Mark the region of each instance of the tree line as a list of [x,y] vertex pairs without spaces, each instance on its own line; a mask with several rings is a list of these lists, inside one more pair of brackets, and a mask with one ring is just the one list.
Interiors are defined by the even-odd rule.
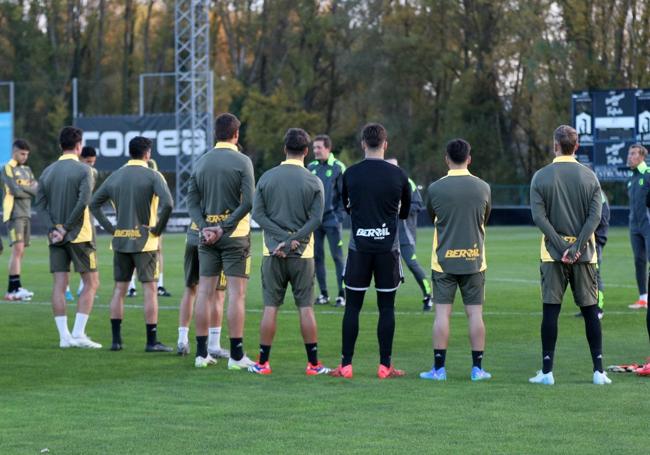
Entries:
[[[211,62],[215,75],[215,112],[231,111],[243,119],[242,142],[260,173],[281,160],[281,131],[296,125],[314,134],[327,132],[333,139],[335,152],[348,164],[360,158],[358,131],[366,121],[381,121],[389,130],[389,154],[396,157],[417,182],[427,182],[445,173],[442,151],[448,138],[461,136],[473,144],[473,171],[492,184],[528,183],[534,171],[550,160],[553,127],[570,121],[570,91],[580,89],[646,87],[650,85],[650,2],[642,0],[322,0],[212,0],[210,10]],[[71,122],[71,79],[79,79],[79,110],[84,115],[137,113],[139,73],[174,70],[174,0],[0,0],[0,80],[16,81],[16,136],[27,138],[35,146],[32,162],[37,172],[57,155],[56,136],[60,127]],[[173,111],[173,84],[163,79],[148,79],[146,112]]]

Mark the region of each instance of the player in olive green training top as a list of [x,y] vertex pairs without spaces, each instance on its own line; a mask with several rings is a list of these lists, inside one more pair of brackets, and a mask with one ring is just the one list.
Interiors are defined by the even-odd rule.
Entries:
[[30,151],[30,146],[26,141],[19,139],[12,144],[12,158],[4,167],[2,178],[4,185],[3,214],[3,220],[7,225],[12,250],[9,262],[9,269],[8,288],[4,300],[31,300],[33,293],[22,287],[20,277],[22,261],[25,249],[30,245],[31,221],[31,207],[32,197],[36,196],[38,185],[30,168],[26,164]]
[[228,369],[239,370],[246,369],[255,363],[244,354],[243,343],[246,292],[250,270],[250,211],[252,207],[254,187],[253,167],[251,160],[237,149],[240,121],[233,114],[223,113],[215,119],[215,136],[218,141],[214,149],[207,152],[198,159],[189,181],[187,204],[191,219],[200,228],[199,263],[199,281],[195,312],[197,348],[195,367],[205,367],[216,362],[207,352],[208,327],[210,319],[210,306],[221,272],[226,275],[228,296],[228,321],[230,341],[230,358],[228,362]]
[[[50,268],[54,281],[52,292],[52,303],[55,321],[59,332],[61,348],[75,347],[94,348],[101,348],[100,344],[93,342],[85,333],[85,327],[92,308],[99,282],[93,233],[88,205],[90,201],[92,189],[92,175],[89,167],[78,160],[82,149],[82,130],[72,127],[65,127],[60,131],[59,142],[63,153],[57,161],[46,168],[40,178],[35,204],[39,213],[48,229]],[[75,271],[79,273],[84,283],[84,288],[77,302],[77,312],[72,333],[70,333],[67,324],[65,290],[69,282],[70,262],[74,263]]]
[[[172,197],[162,174],[147,167],[147,161],[150,157],[152,144],[150,139],[143,137],[135,137],[129,143],[129,152],[131,159],[122,167],[111,174],[98,189],[92,199],[90,208],[100,225],[109,233],[113,235],[112,243],[115,286],[111,302],[111,323],[113,339],[111,350],[117,351],[122,349],[121,325],[123,317],[124,298],[128,289],[129,282],[135,269],[143,287],[146,328],[146,352],[169,352],[173,350],[157,340],[158,304],[156,285],[158,270],[157,254],[159,238],[163,231],[172,212]],[[114,205],[116,222],[114,226],[102,211],[102,205],[110,201]]]
[[269,359],[271,346],[276,330],[277,313],[284,300],[287,287],[290,282],[295,303],[299,310],[301,331],[308,359],[306,375],[328,374],[330,369],[323,366],[318,360],[317,329],[313,308],[313,280],[315,272],[314,253],[314,232],[320,224],[323,215],[324,191],[322,181],[304,167],[304,159],[309,150],[310,136],[302,129],[292,128],[287,131],[284,140],[285,161],[264,173],[258,183],[254,200],[253,217],[263,230],[264,254],[261,270],[264,306],[264,312],[260,327],[260,353],[257,363],[249,368],[249,372],[265,375],[271,374]]
[[555,158],[552,163],[536,172],[531,182],[530,201],[533,220],[543,234],[541,245],[541,287],[543,314],[541,329],[542,349],[542,369],[529,382],[547,385],[554,385],[553,360],[557,336],[560,309],[567,284],[570,284],[575,303],[580,309],[584,317],[586,334],[593,362],[593,383],[599,385],[612,383],[603,371],[602,360],[602,338],[600,320],[598,316],[598,291],[596,275],[597,257],[594,232],[600,222],[602,206],[600,185],[594,173],[576,161],[575,153],[579,146],[577,131],[570,126],[562,125],[554,131],[554,148]]
[[483,319],[483,306],[485,299],[485,271],[487,267],[484,243],[486,225],[491,209],[491,194],[489,185],[469,172],[468,167],[471,162],[470,144],[460,138],[447,142],[445,160],[449,169],[448,174],[430,185],[427,191],[427,208],[434,225],[432,261],[432,291],[435,308],[435,319],[433,328],[434,364],[431,370],[420,375],[423,379],[446,380],[445,361],[449,335],[449,322],[457,287],[460,289],[467,317],[472,354],[472,368],[470,377],[474,381],[490,379],[491,375],[482,369],[482,363],[485,341],[485,329]]

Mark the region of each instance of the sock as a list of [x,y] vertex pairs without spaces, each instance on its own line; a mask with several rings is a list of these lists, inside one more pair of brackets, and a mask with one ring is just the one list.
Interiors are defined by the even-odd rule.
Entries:
[[136,289],[136,285],[135,274],[133,274],[131,280],[129,284],[129,289]]
[[434,349],[434,368],[435,370],[439,370],[441,368],[445,367],[446,355],[446,349]]
[[81,313],[76,313],[75,322],[73,327],[72,336],[76,338],[76,337],[80,337],[85,335],[85,329],[87,321],[88,321],[89,315]]
[[161,271],[159,274],[158,283],[158,287],[164,287],[163,273]]
[[351,364],[355,345],[359,329],[359,316],[365,295],[365,291],[354,291],[346,288],[346,295],[347,299],[342,324],[342,358],[341,365],[346,366]]
[[648,308],[646,315],[646,326],[649,339],[650,339],[650,308]]
[[553,304],[543,304],[543,315],[541,327],[542,351],[543,361],[542,372],[546,374],[552,371],[555,347],[557,338],[558,326],[558,318],[560,313],[561,305]]
[[8,284],[8,292],[10,293],[16,291],[21,287],[22,287],[20,279],[20,275],[9,275]]
[[647,302],[648,296],[648,295],[646,292],[645,294],[641,294],[639,297],[639,299]]
[[59,334],[61,340],[67,339],[71,337],[67,324],[67,316],[55,316],[54,318]]
[[391,292],[377,292],[377,300],[379,312],[379,317],[377,327],[377,335],[379,344],[380,356],[380,364],[390,368],[391,364],[392,349],[395,325],[394,303],[396,291]]
[[238,361],[242,359],[244,355],[243,350],[243,338],[230,338],[230,356],[233,360]]
[[585,324],[585,329],[593,364],[594,371],[603,372],[602,357],[602,334],[600,320],[598,317],[597,305],[594,305],[580,308]]
[[148,345],[152,345],[156,344],[157,340],[157,324],[146,324],[146,331],[147,343]]
[[189,327],[178,327],[178,344],[188,344],[189,342],[188,333],[189,335]]
[[196,336],[197,348],[197,352],[196,356],[206,358],[208,354],[207,349],[207,336]]
[[112,338],[113,338],[112,342],[118,344],[122,344],[121,331],[121,326],[122,320],[120,319],[111,319]]
[[327,290],[322,290],[321,293],[325,298],[328,298],[329,297],[328,292]]
[[209,327],[208,346],[210,351],[216,351],[221,349],[220,340],[221,331],[221,327]]
[[262,365],[268,361],[270,356],[271,346],[272,345],[264,345],[260,344],[259,358],[258,363]]
[[307,355],[308,361],[311,365],[317,365],[318,363],[318,352],[317,343],[305,343],[305,347]]
[[70,292],[72,291],[70,291],[70,287],[69,284],[66,288],[65,292],[66,294]]
[[345,298],[345,292],[342,288],[338,293],[338,297],[342,297]]
[[482,367],[483,351],[473,351],[471,352],[472,358],[472,366],[481,369]]

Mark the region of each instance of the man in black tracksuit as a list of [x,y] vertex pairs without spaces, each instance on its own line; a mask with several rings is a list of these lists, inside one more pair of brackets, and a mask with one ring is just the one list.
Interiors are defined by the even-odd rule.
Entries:
[[345,297],[342,280],[344,261],[342,247],[342,223],[346,214],[341,199],[342,176],[346,169],[345,165],[335,157],[331,151],[331,139],[326,135],[317,135],[313,142],[314,155],[316,159],[307,166],[308,170],[322,181],[324,188],[324,211],[322,223],[314,233],[315,245],[315,255],[316,275],[320,289],[320,293],[314,304],[329,304],[329,296],[327,287],[324,244],[327,237],[333,261],[335,265],[338,290],[338,295],[336,299],[336,306],[345,306]]

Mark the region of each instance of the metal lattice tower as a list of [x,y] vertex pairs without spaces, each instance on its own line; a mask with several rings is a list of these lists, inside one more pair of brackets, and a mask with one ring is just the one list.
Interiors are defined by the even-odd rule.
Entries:
[[180,149],[176,163],[176,175],[175,208],[185,211],[188,182],[196,160],[201,152],[212,145],[213,91],[213,77],[210,69],[209,38],[209,8],[210,0],[175,0],[175,44],[176,126],[179,136]]

